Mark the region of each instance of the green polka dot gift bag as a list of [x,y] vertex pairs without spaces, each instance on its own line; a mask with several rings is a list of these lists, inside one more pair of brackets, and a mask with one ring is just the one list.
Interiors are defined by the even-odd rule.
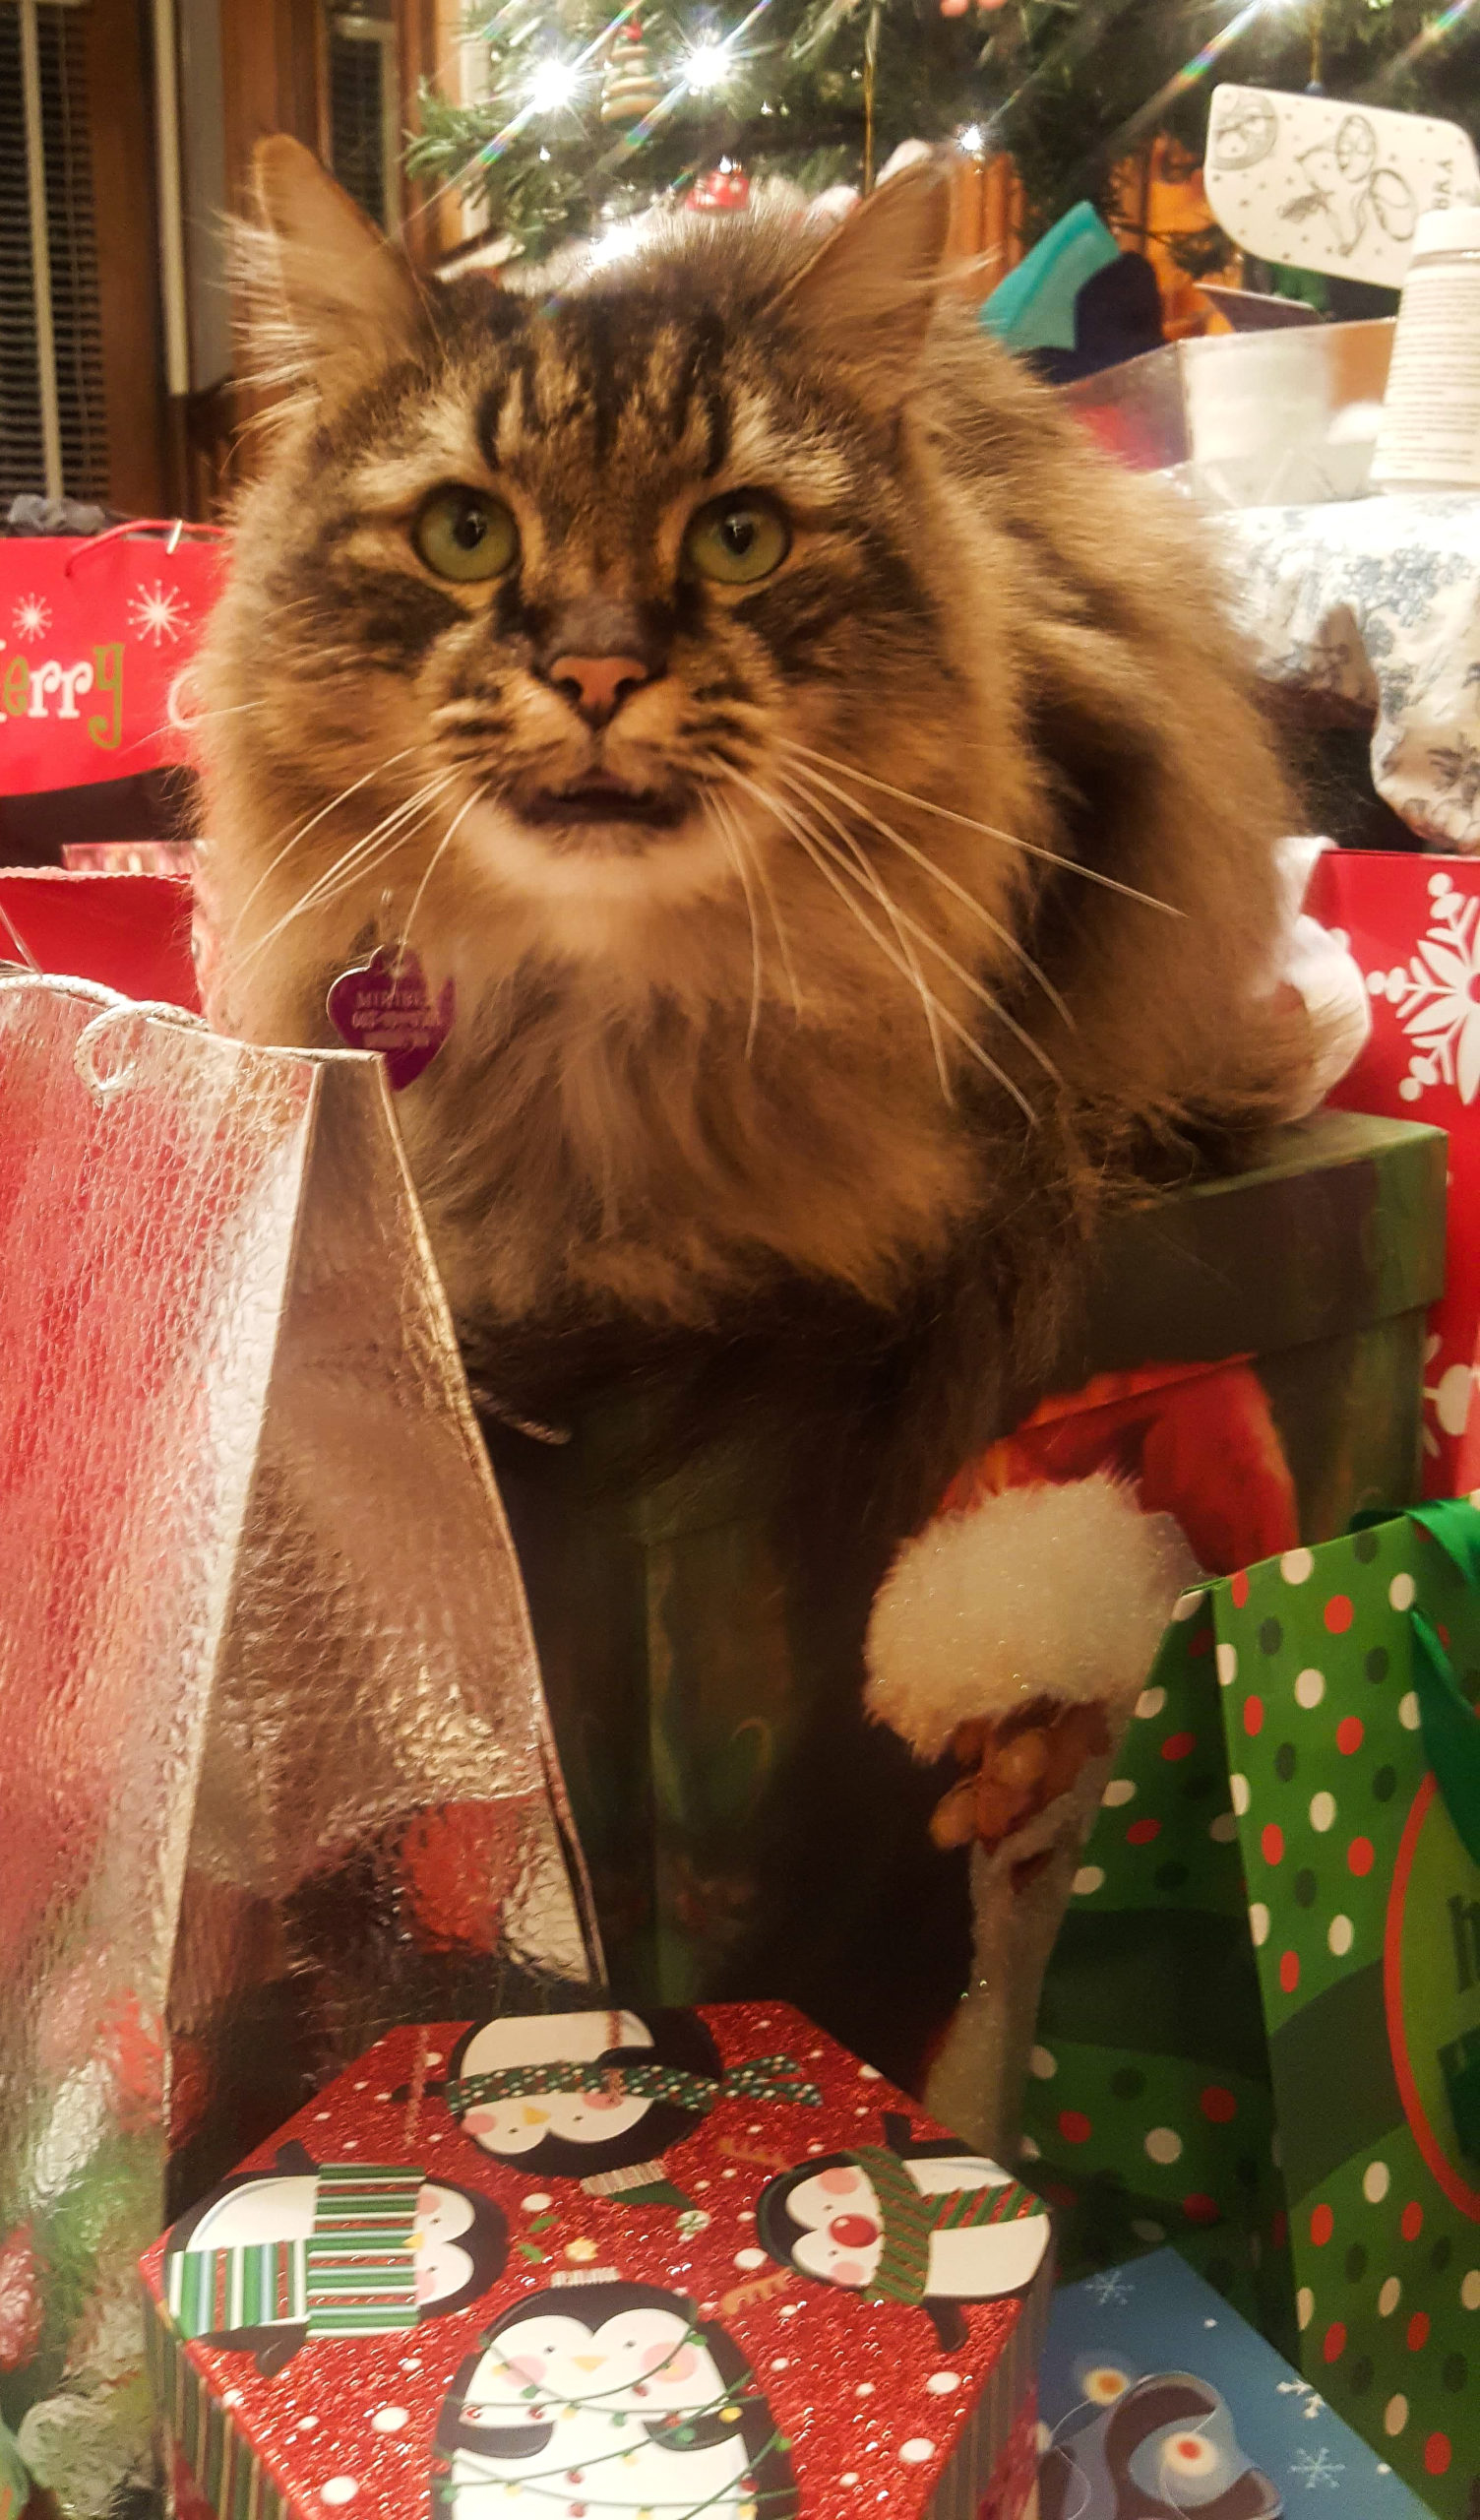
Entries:
[[1254,1567],[1181,1602],[1115,1763],[1045,1984],[1023,2125],[1031,2175],[1061,2210],[1061,2255],[1071,2276],[1169,2240],[1246,2312],[1444,2520],[1480,2516],[1480,1510],[1465,1502],[1426,1506]]

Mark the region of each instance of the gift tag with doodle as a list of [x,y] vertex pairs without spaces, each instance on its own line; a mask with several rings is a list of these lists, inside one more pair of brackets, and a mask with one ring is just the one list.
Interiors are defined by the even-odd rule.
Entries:
[[379,947],[366,964],[348,969],[336,979],[328,993],[327,1010],[339,1036],[349,1047],[383,1054],[392,1091],[400,1092],[412,1083],[436,1057],[453,1027],[456,983],[449,976],[434,1003],[418,955],[413,950]]
[[1480,165],[1467,133],[1454,123],[1326,98],[1225,85],[1213,92],[1203,182],[1214,219],[1240,248],[1272,263],[1396,288],[1404,279],[1420,215],[1480,198]]

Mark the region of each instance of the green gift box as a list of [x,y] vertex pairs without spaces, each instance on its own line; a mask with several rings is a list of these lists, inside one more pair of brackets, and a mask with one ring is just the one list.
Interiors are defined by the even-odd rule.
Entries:
[[[781,1442],[711,1444],[661,1478],[633,1474],[657,1404],[617,1391],[601,1394],[556,1447],[491,1423],[486,1431],[524,1573],[552,1719],[600,1915],[614,1989],[624,2001],[685,2003],[781,1994],[912,2089],[971,1972],[971,1923],[966,1853],[932,1846],[928,1820],[947,1779],[862,1714],[862,1642],[871,1603],[900,1533],[863,1533],[846,1502],[869,1484],[871,1463],[841,1438],[830,1494],[800,1495],[787,1482]],[[1102,1236],[1087,1296],[1053,1378],[1060,1415],[1095,1444],[1123,1448],[1163,1388],[1209,1389],[1231,1359],[1250,1359],[1267,1415],[1290,1538],[1325,1538],[1363,1506],[1416,1493],[1425,1311],[1443,1280],[1445,1139],[1410,1123],[1325,1114],[1280,1133],[1261,1169],[1186,1188],[1122,1217]],[[1120,1396],[1099,1429],[1107,1377]]]
[[1467,2520],[1480,2496],[1480,1724],[1468,1705],[1480,1684],[1480,1512],[1465,1504],[1422,1508],[1314,1549],[1299,1547],[1187,1599],[1138,1707],[1082,1860],[1040,2008],[1024,2151],[1065,2209],[1070,2271],[1168,2238],[1247,2306],[1331,2404],[1448,2520]]

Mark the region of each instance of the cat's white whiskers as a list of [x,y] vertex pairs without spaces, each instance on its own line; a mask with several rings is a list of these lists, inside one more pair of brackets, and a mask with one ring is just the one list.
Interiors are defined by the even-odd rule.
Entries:
[[778,953],[786,979],[794,1015],[799,1021],[803,1012],[804,994],[799,985],[788,937],[762,850],[755,848],[752,859],[754,873],[764,893],[771,923],[775,934]]
[[708,800],[708,806],[721,841],[736,869],[745,899],[751,943],[751,989],[750,1010],[745,1044],[745,1058],[751,1060],[759,1025],[763,988],[762,949],[754,890],[745,850],[744,838],[718,797],[711,794]]
[[[929,988],[895,904],[864,852],[833,816],[827,815],[848,850],[856,873],[866,882],[890,919],[916,985],[925,1012],[937,1071],[947,1102],[953,1102],[936,998]],[[826,815],[828,809],[820,805],[795,782],[781,774],[784,783],[794,795],[801,795],[808,806]],[[833,854],[825,835],[809,822],[807,827],[814,842]],[[800,807],[792,809],[800,816]]]
[[360,880],[414,836],[432,803],[452,785],[455,774],[448,771],[430,783],[386,816],[364,837],[350,846],[250,948],[239,967],[244,971],[296,919],[315,910],[326,908],[355,881]]
[[403,951],[408,947],[414,922],[429,884],[437,866],[466,815],[486,794],[486,782],[475,788],[458,809],[427,864],[412,900],[409,912],[401,932],[401,946]]
[[938,1030],[938,1017],[943,1011],[926,982],[917,961],[906,953],[897,953],[859,910],[856,902],[832,872],[817,844],[823,836],[809,833],[797,806],[732,769],[732,778],[745,787],[792,839],[842,901],[854,918],[885,955],[886,959],[908,980],[919,999],[931,1043],[943,1098],[948,1106],[954,1105],[954,1097]]
[[777,738],[792,753],[940,818],[981,834],[1176,919],[1188,914],[1176,907],[1090,866],[961,812],[899,788],[791,738]]
[[[911,971],[908,963],[868,915],[820,849],[802,828],[785,801],[735,770],[730,775],[747,788],[796,842],[890,965],[922,996],[922,1007],[933,1001],[940,1022],[960,1043],[970,1056],[1006,1090],[1031,1125],[1037,1125],[1038,1115],[1026,1096],[948,1008],[927,988],[918,970]],[[952,1099],[948,1085],[943,1090],[948,1103]]]
[[[1063,1078],[1055,1062],[1031,1035],[966,966],[962,965],[929,928],[893,903],[860,844],[816,796],[810,794],[802,783],[782,772],[780,776],[787,787],[802,794],[813,810],[822,815],[865,870],[872,885],[889,908],[897,929],[901,921],[961,982],[1012,1035],[1055,1083],[1063,1086]],[[887,837],[896,837],[881,826]]]
[[362,883],[411,840],[419,836],[431,820],[436,806],[455,783],[456,774],[450,771],[430,783],[417,797],[409,801],[403,813],[388,818],[370,838],[377,843],[374,852],[365,862],[343,870],[342,879],[328,897],[331,901],[349,889],[351,883]]
[[1020,941],[967,889],[932,858],[860,800],[850,796],[810,765],[804,764],[790,774],[790,782],[824,788],[892,844],[956,898],[1005,947],[1039,985],[1069,1029],[1075,1029],[1073,1015],[1064,998]]
[[302,897],[297,910],[327,908],[348,890],[351,883],[361,881],[424,826],[434,803],[452,783],[453,774],[446,773],[433,780],[386,816],[337,860]]
[[376,765],[332,799],[290,835],[250,888],[231,924],[228,941],[233,943],[240,931],[243,919],[278,867],[293,849],[330,815],[372,782],[394,768],[417,747],[411,746]]

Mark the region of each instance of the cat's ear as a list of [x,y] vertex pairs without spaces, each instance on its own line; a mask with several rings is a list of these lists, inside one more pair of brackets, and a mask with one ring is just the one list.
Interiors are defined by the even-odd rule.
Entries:
[[385,238],[305,146],[284,134],[260,141],[253,158],[253,185],[259,217],[256,251],[247,240],[253,329],[270,379],[312,384],[318,371],[380,365],[416,332],[421,301],[415,278],[404,255]]
[[832,232],[800,274],[786,284],[779,303],[788,316],[800,321],[827,361],[847,371],[865,400],[888,411],[895,409],[912,379],[937,303],[951,217],[950,184],[935,162],[916,164],[884,182]]

